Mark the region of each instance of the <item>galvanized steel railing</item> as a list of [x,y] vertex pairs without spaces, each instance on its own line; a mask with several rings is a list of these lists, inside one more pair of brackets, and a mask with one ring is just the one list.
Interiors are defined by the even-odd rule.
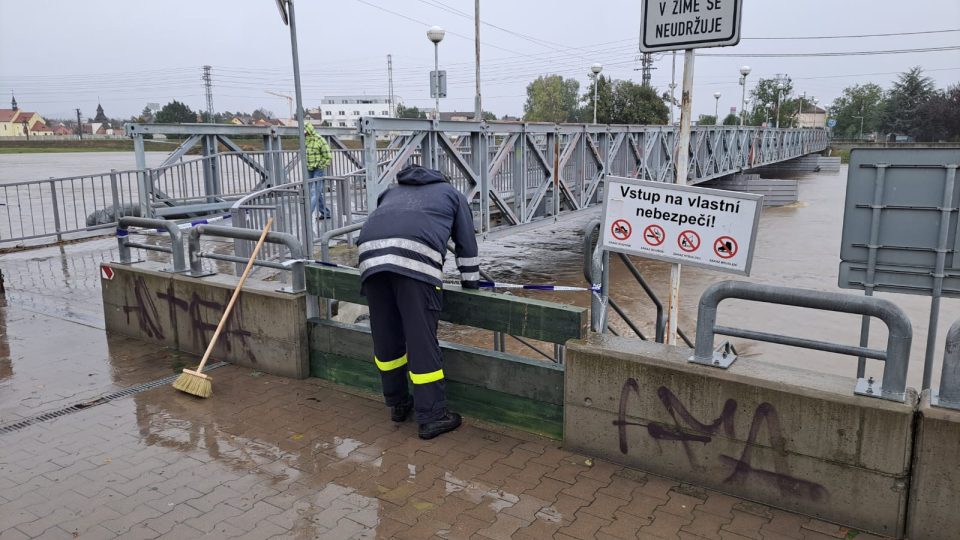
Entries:
[[[443,171],[478,209],[481,233],[496,226],[518,225],[567,211],[575,211],[599,202],[603,178],[611,174],[657,181],[672,181],[675,175],[676,128],[664,126],[589,125],[491,122],[451,122],[381,118],[360,118],[359,125],[364,147],[365,179],[368,207],[375,207],[377,199],[405,165],[415,162]],[[702,126],[694,129],[691,138],[688,183],[693,184],[826,149],[827,131],[819,129],[767,128],[727,126]],[[377,152],[377,140],[390,135],[397,152],[384,167]]]
[[[739,281],[723,281],[710,286],[702,295],[699,303],[695,354],[690,359],[691,363],[726,368],[737,358],[726,351],[714,352],[714,335],[718,334],[803,348],[882,360],[884,364],[882,384],[876,385],[872,378],[858,380],[855,393],[904,402],[912,334],[912,328],[909,318],[897,305],[883,299],[750,283]],[[862,315],[879,318],[888,326],[888,336],[886,350],[879,350],[717,325],[717,311],[720,302],[727,299],[737,299]]]

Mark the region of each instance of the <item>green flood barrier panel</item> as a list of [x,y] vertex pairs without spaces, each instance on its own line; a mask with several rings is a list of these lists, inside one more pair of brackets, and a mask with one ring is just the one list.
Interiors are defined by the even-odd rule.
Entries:
[[[450,407],[469,416],[558,439],[562,437],[563,409],[563,366],[500,352],[441,341]],[[587,309],[486,291],[445,289],[441,320],[457,324],[504,332],[521,337],[562,344],[571,339],[580,339],[587,334]],[[310,323],[310,375],[340,384],[380,392],[380,378],[372,359],[372,340],[369,327],[311,318]],[[366,299],[360,295],[359,271],[308,264],[306,271],[308,292],[319,297],[366,305]]]

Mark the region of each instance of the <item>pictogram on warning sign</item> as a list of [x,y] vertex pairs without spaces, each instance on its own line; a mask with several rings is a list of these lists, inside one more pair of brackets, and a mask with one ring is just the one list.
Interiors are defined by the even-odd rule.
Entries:
[[114,276],[114,270],[108,266],[101,266],[101,275],[104,280],[112,280]]
[[701,239],[698,233],[692,230],[683,230],[678,237],[678,245],[680,249],[688,253],[696,251],[700,247]]
[[619,219],[612,224],[611,231],[612,235],[618,240],[624,241],[631,237],[632,231],[632,227],[629,222],[623,219]]
[[646,243],[655,247],[661,245],[665,240],[666,234],[662,226],[654,224],[648,226],[644,229],[643,238]]
[[729,259],[735,256],[738,251],[738,245],[735,239],[729,236],[720,236],[714,243],[714,251],[717,256],[725,259]]

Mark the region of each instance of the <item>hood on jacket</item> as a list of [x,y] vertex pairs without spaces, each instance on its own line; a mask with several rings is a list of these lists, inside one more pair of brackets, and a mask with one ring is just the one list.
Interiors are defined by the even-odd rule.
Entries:
[[312,123],[308,121],[305,121],[305,126],[304,131],[306,137],[317,137],[320,135],[316,131]]
[[445,182],[447,181],[446,177],[439,171],[422,167],[418,165],[411,165],[400,171],[397,175],[397,181],[399,184],[412,185],[425,185],[434,183]]

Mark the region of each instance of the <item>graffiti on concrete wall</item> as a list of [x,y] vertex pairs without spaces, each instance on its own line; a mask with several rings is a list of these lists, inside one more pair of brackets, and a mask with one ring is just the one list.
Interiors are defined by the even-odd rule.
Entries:
[[[763,402],[754,411],[747,437],[739,456],[719,455],[719,461],[730,471],[723,483],[762,482],[777,488],[782,495],[821,501],[829,496],[828,490],[820,484],[795,477],[791,474],[786,451],[786,439],[783,434],[778,413],[772,404]],[[636,422],[627,420],[627,411],[631,393],[639,397],[639,385],[635,379],[629,377],[622,387],[617,420],[612,422],[618,429],[620,452],[628,454],[627,426],[644,427],[651,438],[657,441],[675,441],[681,443],[690,465],[696,469],[703,469],[696,457],[694,445],[708,446],[718,434],[730,440],[736,440],[735,420],[738,407],[737,400],[727,399],[717,417],[706,424],[692,415],[687,408],[673,392],[664,386],[658,387],[657,394],[664,409],[673,420],[672,424],[657,422]],[[761,431],[766,431],[774,463],[773,471],[754,465],[755,452],[761,440]]]
[[125,304],[123,308],[127,325],[131,325],[131,315],[135,316],[140,332],[148,338],[163,340],[165,336],[156,304],[150,291],[142,277],[135,277],[134,282],[132,304],[125,294]]
[[[178,312],[184,314],[189,318],[190,337],[194,350],[203,350],[212,337],[229,300],[231,292],[226,290],[223,302],[203,298],[196,292],[192,293],[188,299],[178,298],[171,283],[165,291],[151,292],[143,277],[137,275],[133,280],[132,302],[128,297],[122,311],[126,314],[126,324],[131,325],[131,316],[136,317],[136,323],[145,337],[162,340],[166,338],[160,317],[161,310],[158,306],[158,302],[165,302],[168,319],[171,323],[176,320]],[[237,302],[221,333],[218,344],[228,354],[238,353],[245,354],[251,362],[256,362],[255,357],[248,342],[251,332],[244,329],[243,302]]]

